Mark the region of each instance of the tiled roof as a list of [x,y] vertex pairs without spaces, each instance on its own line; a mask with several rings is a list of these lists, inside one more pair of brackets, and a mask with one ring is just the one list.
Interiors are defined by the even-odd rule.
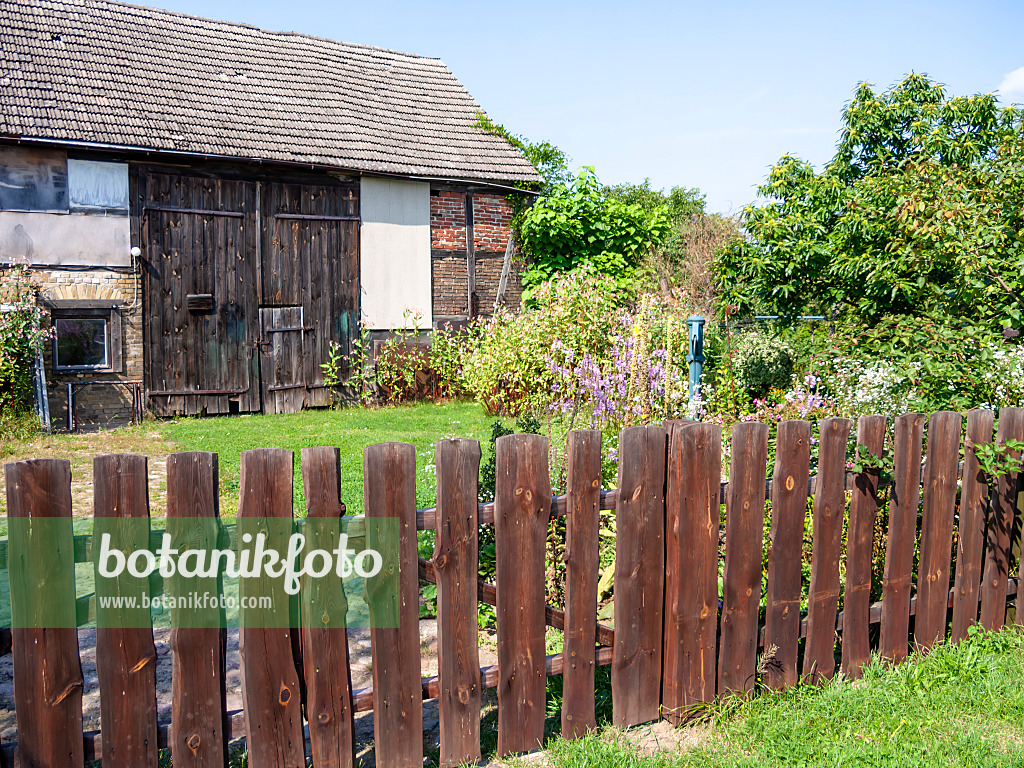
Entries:
[[0,0],[0,135],[65,140],[225,156],[329,165],[362,171],[509,182],[539,180],[532,166],[506,142],[472,127],[480,107],[441,60],[287,32],[268,32],[246,25],[207,20],[174,13],[101,0]]

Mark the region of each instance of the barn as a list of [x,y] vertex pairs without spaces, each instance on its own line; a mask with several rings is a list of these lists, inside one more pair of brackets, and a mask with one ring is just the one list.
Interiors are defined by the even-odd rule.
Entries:
[[66,418],[72,401],[77,423],[112,424],[142,409],[155,415],[288,412],[329,402],[321,368],[333,341],[349,352],[362,328],[376,338],[402,328],[427,332],[438,324],[517,305],[519,293],[510,229],[513,202],[540,181],[533,167],[508,143],[475,127],[481,108],[442,61],[433,58],[100,0],[3,0],[0,17],[0,264],[29,263],[40,279],[57,335],[44,354],[47,399],[55,422]]

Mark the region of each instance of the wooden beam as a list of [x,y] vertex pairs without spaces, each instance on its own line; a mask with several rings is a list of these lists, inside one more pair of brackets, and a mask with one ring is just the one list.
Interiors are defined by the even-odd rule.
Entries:
[[465,203],[464,212],[466,236],[467,282],[467,314],[470,319],[474,318],[477,314],[474,307],[476,294],[476,284],[474,238],[473,203],[473,193],[468,191],[465,195]]

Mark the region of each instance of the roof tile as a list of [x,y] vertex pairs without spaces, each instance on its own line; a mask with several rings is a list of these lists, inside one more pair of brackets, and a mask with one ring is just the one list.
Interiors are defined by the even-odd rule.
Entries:
[[287,32],[277,32],[103,0],[0,0],[0,134],[42,139],[75,140],[151,149],[180,149],[225,156],[314,163],[354,170],[511,182],[540,180],[533,168],[518,151],[501,139],[473,128],[479,106],[441,60]]

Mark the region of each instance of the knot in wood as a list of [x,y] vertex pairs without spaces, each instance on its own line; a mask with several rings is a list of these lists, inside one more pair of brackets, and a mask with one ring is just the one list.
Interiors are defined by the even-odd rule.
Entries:
[[279,695],[279,703],[283,706],[287,705],[290,700],[292,695],[290,690],[286,684],[282,684]]
[[200,745],[201,741],[201,736],[197,733],[193,733],[186,743],[192,753],[196,754]]
[[438,555],[435,561],[435,567],[439,569],[444,568],[448,561],[448,557],[446,553]]
[[317,721],[321,724],[327,724],[331,719],[331,715],[327,712],[322,712],[317,715]]
[[591,482],[591,487],[595,488],[599,488],[600,484],[600,478],[596,478]]
[[795,483],[793,476],[788,476],[786,480],[785,485],[787,491],[792,491],[794,487]]

